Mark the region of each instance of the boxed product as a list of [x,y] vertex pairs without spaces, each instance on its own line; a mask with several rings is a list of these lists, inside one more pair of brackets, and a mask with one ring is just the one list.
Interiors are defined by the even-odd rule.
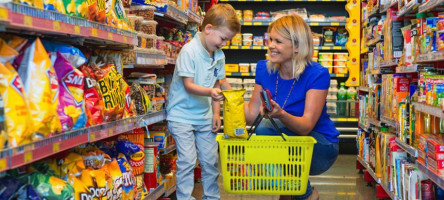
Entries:
[[428,157],[427,160],[427,165],[428,169],[429,169],[437,174],[438,176],[443,177],[444,177],[444,161],[437,161],[430,157]]
[[319,59],[319,63],[323,66],[325,67],[329,67],[333,66],[333,60],[321,59]]
[[242,10],[235,10],[236,12],[237,17],[240,21],[242,18]]
[[143,20],[141,23],[141,25],[140,30],[146,34],[151,35],[156,35],[156,27],[158,23],[156,21],[152,20]]
[[256,46],[262,46],[264,45],[263,40],[263,36],[254,36],[253,39],[253,45]]
[[345,66],[334,66],[334,73],[337,74],[347,74],[348,72],[348,68]]
[[348,60],[348,53],[333,53],[333,59],[336,60],[346,60],[344,61]]
[[[255,79],[245,79],[244,78],[243,83],[244,88],[254,88],[255,84]],[[250,90],[246,89],[248,93],[248,91]]]
[[250,71],[252,72],[256,72],[256,68],[257,64],[255,63],[250,63]]
[[242,89],[242,79],[238,78],[227,78],[228,83],[230,83],[231,87],[234,89]]
[[240,33],[238,33],[232,38],[231,43],[231,44],[235,46],[239,46],[242,45],[242,34]]
[[319,53],[319,60],[333,60],[333,53]]
[[251,10],[244,10],[243,13],[243,21],[251,22],[253,19],[253,11]]
[[246,46],[252,46],[252,44],[253,40],[243,40],[243,45]]
[[243,33],[242,35],[242,39],[245,40],[253,40],[253,34],[251,33]]
[[249,72],[249,67],[250,67],[249,63],[239,63],[239,72]]
[[239,65],[237,64],[225,64],[225,71],[228,72],[239,72]]
[[338,60],[340,59],[336,60],[335,58],[333,65],[333,66],[338,67],[342,67],[347,65],[347,60]]
[[430,137],[427,141],[427,155],[428,153],[429,157],[436,158],[436,155],[442,153],[444,153],[444,141],[435,137]]

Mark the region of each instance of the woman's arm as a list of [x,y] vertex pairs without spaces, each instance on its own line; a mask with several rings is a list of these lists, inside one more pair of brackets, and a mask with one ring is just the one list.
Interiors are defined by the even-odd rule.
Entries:
[[248,125],[251,125],[254,121],[255,119],[258,115],[260,111],[261,105],[261,100],[260,93],[263,89],[261,85],[255,84],[252,97],[250,100],[250,102],[245,104],[245,110],[244,108],[245,113],[246,121]]
[[311,89],[307,91],[306,95],[304,113],[302,117],[297,117],[292,115],[288,113],[284,110],[280,108],[280,107],[276,102],[272,101],[274,108],[270,115],[272,117],[277,117],[289,130],[298,134],[302,136],[306,136],[312,131],[318,120],[320,116],[325,105],[326,98],[329,90],[321,90]]

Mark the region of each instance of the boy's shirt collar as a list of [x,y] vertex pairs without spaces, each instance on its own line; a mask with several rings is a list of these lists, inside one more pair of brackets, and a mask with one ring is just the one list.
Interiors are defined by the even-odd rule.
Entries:
[[[211,58],[209,53],[205,48],[202,43],[200,39],[201,32],[197,32],[194,37],[193,39],[198,43],[198,52],[204,59],[209,61],[210,63],[212,60],[212,58]],[[217,49],[213,54],[214,54],[214,58],[213,65],[208,66],[208,68],[212,68],[216,62],[220,60],[225,58],[225,56],[222,50],[221,49]]]

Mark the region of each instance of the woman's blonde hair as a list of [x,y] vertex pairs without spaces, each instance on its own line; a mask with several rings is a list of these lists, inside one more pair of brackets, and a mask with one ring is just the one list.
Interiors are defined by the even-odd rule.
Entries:
[[[270,24],[268,28],[268,33],[274,30],[283,37],[292,41],[294,53],[292,58],[293,66],[293,77],[297,80],[299,79],[300,75],[304,72],[306,65],[312,61],[313,49],[313,42],[311,30],[309,26],[305,22],[302,18],[296,15],[286,15],[278,19]],[[267,68],[269,73],[278,71],[279,65],[269,61],[267,64]],[[298,48],[298,53],[294,52]],[[267,51],[270,53],[270,50]]]
[[235,9],[229,4],[225,4],[221,3],[222,4],[218,4],[214,5],[207,11],[202,24],[201,27],[202,31],[204,29],[206,25],[210,24],[217,28],[224,27],[226,27],[231,31],[235,33],[239,33],[241,28],[240,22],[237,16]]

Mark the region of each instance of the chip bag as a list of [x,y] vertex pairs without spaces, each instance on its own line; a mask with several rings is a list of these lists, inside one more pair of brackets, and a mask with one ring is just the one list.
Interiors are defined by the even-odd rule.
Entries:
[[133,83],[131,87],[131,99],[133,103],[134,107],[133,112],[137,115],[142,115],[146,114],[151,107],[151,102],[147,94],[143,88],[137,83]]
[[[79,200],[92,199],[93,194],[84,182],[81,181],[78,177],[73,174],[69,174],[67,180],[67,182],[71,184],[73,186],[74,190],[74,200]],[[87,198],[90,197],[92,198]]]
[[106,154],[102,151],[95,147],[88,149],[83,149],[82,156],[84,160],[85,166],[87,168],[99,169],[103,167],[107,161],[111,160],[111,158]]
[[85,83],[84,98],[86,110],[87,120],[87,126],[90,126],[100,124],[103,122],[104,108],[103,101],[96,79],[95,81],[95,76],[93,71],[90,67],[86,65],[82,65],[80,68],[82,72],[85,77]]
[[107,195],[107,199],[110,200],[130,199],[128,198],[122,198],[123,194],[123,176],[118,163],[117,160],[113,159],[114,160],[110,162],[105,165],[102,169],[106,174],[110,180],[108,183],[110,187],[110,191]]
[[137,187],[135,178],[131,167],[126,158],[123,154],[119,154],[117,161],[123,176],[122,198],[123,199],[134,199],[135,195],[135,191],[137,191]]
[[70,184],[63,180],[54,176],[51,176],[40,173],[33,173],[29,176],[30,178],[30,184],[37,190],[38,194],[48,200],[70,200],[73,198],[74,194],[74,190],[72,186]]
[[57,57],[54,63],[54,67],[56,71],[60,87],[59,98],[59,103],[58,112],[62,126],[62,132],[68,131],[72,129],[78,129],[84,127],[86,124],[87,118],[86,118],[84,102],[84,77],[82,73],[77,69],[71,66],[70,62],[67,61],[61,53],[57,53]]
[[[32,121],[27,99],[23,88],[23,84],[21,79],[18,74],[9,63],[6,63],[6,66],[0,63],[0,92],[3,98],[6,129],[9,137],[8,141],[11,147],[15,147],[19,145],[31,142],[34,134],[32,125]],[[0,147],[4,146],[5,142],[0,137]]]
[[6,62],[11,63],[11,62],[15,57],[19,55],[19,53],[13,48],[7,44],[4,40],[0,38],[0,64],[1,62],[4,66]]
[[245,92],[245,89],[238,90],[227,90],[221,91],[225,98],[223,105],[224,125],[224,134],[231,137],[246,138],[248,137],[248,133],[246,129],[246,123],[244,111],[244,100],[243,96]]
[[104,121],[114,121],[122,118],[123,117],[126,100],[124,91],[122,90],[121,83],[122,79],[121,75],[117,72],[112,64],[109,64],[103,68],[93,67],[95,71],[95,78],[98,83],[102,97],[105,109],[104,110]]
[[25,94],[28,98],[34,131],[41,137],[47,137],[52,133],[60,132],[61,126],[58,114],[57,113],[59,87],[55,71],[51,64],[49,57],[39,38],[37,38],[28,49],[26,49],[23,60],[20,65],[18,72],[23,81]]
[[88,61],[84,54],[77,48],[67,44],[49,41],[42,41],[45,48],[48,52],[52,52],[56,53],[58,52],[63,55],[64,58],[70,62],[73,67],[77,68],[84,64]]
[[107,182],[106,177],[105,171],[101,170],[87,169],[85,169],[82,173],[80,177],[81,182],[85,184],[85,186],[89,189],[89,193],[87,194],[81,194],[82,200],[84,199],[93,200],[107,200],[107,195],[109,191],[109,186]]
[[107,8],[105,1],[106,0],[97,0],[97,4],[98,12],[97,12],[98,14],[95,21],[96,21],[100,23],[105,23],[106,13],[106,6]]

